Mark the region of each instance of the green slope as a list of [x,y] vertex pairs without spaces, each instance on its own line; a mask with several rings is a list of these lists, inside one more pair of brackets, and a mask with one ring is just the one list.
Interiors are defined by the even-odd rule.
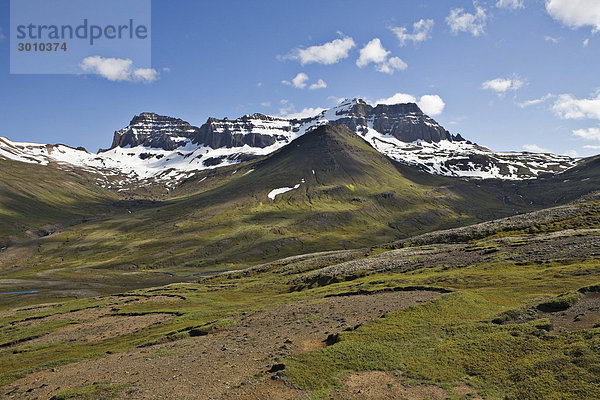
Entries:
[[[5,271],[3,277],[38,280],[42,273],[48,279],[90,281],[112,277],[126,287],[132,282],[138,283],[160,271],[184,276],[222,270],[237,269],[288,256],[319,251],[367,247],[440,229],[458,227],[546,207],[593,189],[595,184],[555,182],[557,178],[526,182],[474,181],[430,175],[390,160],[345,127],[323,126],[301,137],[273,154],[243,164],[202,172],[173,191],[170,198],[152,202],[142,201],[130,195],[128,202],[117,202],[118,207],[107,212],[93,208],[113,195],[75,180],[83,187],[44,213],[53,221],[68,220],[83,214],[95,216],[93,220],[64,229],[39,241],[39,249],[31,257],[20,260],[16,267]],[[35,185],[35,181],[29,181],[32,205],[37,201],[45,208],[47,191],[67,189],[55,178]],[[273,200],[267,196],[273,189],[298,185],[298,188],[279,195]],[[16,218],[27,218],[13,205],[11,209]],[[62,203],[68,203],[68,215],[63,215]],[[21,178],[15,174],[9,181],[18,183]]]
[[56,229],[62,226],[78,223],[83,219],[90,219],[106,213],[111,213],[119,196],[112,192],[101,188],[93,182],[93,176],[82,171],[60,169],[55,166],[44,166],[4,160],[0,160],[0,240],[6,240],[8,236],[21,236],[28,232],[35,236],[36,231],[43,229],[50,230]]

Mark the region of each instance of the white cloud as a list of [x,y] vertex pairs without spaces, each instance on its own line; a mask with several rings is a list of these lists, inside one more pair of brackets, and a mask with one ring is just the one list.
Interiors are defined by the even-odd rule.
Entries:
[[313,63],[326,64],[324,65],[334,64],[345,58],[347,58],[350,50],[356,46],[356,45],[353,39],[349,37],[343,37],[321,45],[313,46],[304,49],[300,48],[294,49],[288,56],[278,57],[281,59],[290,59],[299,60],[302,65]]
[[551,36],[546,36],[543,38],[547,41],[549,41],[555,44],[558,44],[560,40],[560,38],[555,38]]
[[417,103],[424,113],[433,116],[438,115],[442,113],[445,107],[445,103],[439,95],[423,95],[420,99],[418,103]]
[[260,105],[263,107],[269,107],[271,106],[271,102],[269,101],[263,101],[265,102],[261,102]]
[[393,27],[389,29],[394,33],[400,42],[400,46],[404,46],[408,40],[414,43],[422,42],[431,38],[431,33],[433,29],[434,25],[434,19],[421,19],[413,24],[413,33],[408,33],[408,29],[405,27]]
[[390,97],[381,99],[376,101],[375,104],[389,104],[412,103],[416,103],[423,112],[428,115],[433,116],[441,114],[445,107],[445,103],[439,95],[423,95],[419,100],[413,95],[402,93],[397,93]]
[[377,71],[389,74],[393,74],[397,70],[405,70],[408,66],[403,60],[398,57],[392,57],[388,59],[388,57],[391,52],[387,50],[383,47],[379,38],[375,38],[367,43],[360,51],[360,55],[356,63],[358,67],[362,68],[372,63],[375,64],[375,68]]
[[293,104],[289,103],[289,100],[285,99],[281,99],[279,103],[283,106],[279,109],[279,114],[283,116],[284,115],[288,114],[294,111],[295,108]]
[[132,75],[134,80],[138,81],[147,82],[151,82],[155,81],[158,77],[158,73],[155,69],[149,68],[142,68],[140,69],[136,69],[134,70]]
[[262,88],[263,84],[262,82],[258,82],[257,81],[256,86],[260,88],[261,86]]
[[578,152],[575,150],[566,150],[568,151],[564,151],[564,154],[570,157],[574,158],[578,158],[579,156]]
[[387,56],[392,52],[386,50],[382,45],[379,38],[374,38],[369,42],[360,50],[360,54],[359,58],[356,62],[356,65],[361,68],[371,63],[379,64],[383,63],[387,60]]
[[586,47],[589,45],[589,38],[586,38],[583,42],[583,46]]
[[597,0],[546,0],[546,10],[552,17],[570,28],[574,29],[586,26],[591,26],[593,32],[600,31],[600,2]]
[[315,116],[325,110],[324,108],[317,107],[315,108],[305,108],[300,111],[301,112],[292,113],[285,115],[285,118],[294,119],[299,119],[311,117]]
[[291,81],[283,80],[282,83],[284,84],[293,86],[297,88],[302,89],[307,86],[306,82],[309,78],[307,74],[300,72]]
[[172,70],[168,67],[164,67],[161,69],[165,72],[169,72]]
[[[307,87],[309,78],[307,74],[300,72],[290,81],[284,80],[281,82],[286,85],[292,86],[299,89],[303,89]],[[326,88],[327,86],[326,82],[322,79],[319,79],[317,82],[310,85],[309,88],[311,90]]]
[[158,72],[150,68],[143,68],[133,69],[133,62],[129,59],[105,58],[98,56],[92,56],[84,59],[80,65],[81,69],[85,72],[96,74],[101,76],[111,81],[118,81],[141,82],[147,83],[155,81],[158,77]]
[[586,149],[592,149],[596,150],[600,149],[600,145],[584,145],[583,148]]
[[328,96],[328,100],[329,100],[335,103],[336,104],[340,104],[347,99],[344,97]]
[[509,90],[515,91],[522,87],[525,83],[517,77],[511,78],[498,78],[486,81],[482,83],[482,89],[488,90],[492,90],[496,92],[501,95]]
[[528,100],[518,104],[519,107],[523,108],[543,103],[550,99],[554,97],[554,95],[550,93],[546,94],[546,95],[536,99]]
[[389,74],[393,74],[395,70],[405,70],[408,66],[403,60],[398,57],[392,57],[384,62],[376,66],[377,71]]
[[501,8],[505,8],[515,10],[520,8],[524,8],[523,0],[498,0],[497,4],[496,2],[496,7]]
[[315,83],[314,83],[309,86],[309,90],[313,90],[325,88],[327,87],[327,83],[322,79],[320,79]]
[[397,93],[392,96],[387,98],[380,99],[375,102],[376,106],[378,104],[390,104],[411,103],[417,103],[417,100],[415,96],[409,94],[401,93]]
[[569,94],[560,94],[552,107],[552,109],[559,118],[566,119],[583,119],[587,118],[592,119],[600,119],[600,92],[595,97],[584,99],[577,99]]
[[484,33],[487,17],[485,10],[482,7],[476,6],[476,12],[473,14],[464,12],[464,9],[458,8],[452,10],[446,19],[447,23],[451,29],[452,33],[456,34],[459,32],[469,32],[474,36],[478,36]]
[[587,140],[593,140],[600,141],[600,127],[594,127],[592,128],[573,130],[573,135]]
[[550,150],[541,147],[536,144],[526,144],[522,146],[523,149],[528,152],[539,153],[550,153]]

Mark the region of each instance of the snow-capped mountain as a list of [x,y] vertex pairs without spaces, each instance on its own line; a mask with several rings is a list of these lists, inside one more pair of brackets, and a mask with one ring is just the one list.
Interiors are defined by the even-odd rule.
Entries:
[[346,125],[380,152],[397,161],[417,167],[434,174],[472,178],[529,179],[546,172],[561,172],[575,165],[578,160],[565,156],[511,152],[498,153],[468,141],[458,135],[452,135],[434,120],[426,115],[413,103],[372,106],[359,99],[346,101],[313,117],[301,119],[289,119],[259,114],[246,115],[235,120],[210,118],[201,127],[195,127],[183,120],[150,113],[143,113],[133,118],[127,127],[115,132],[112,147],[94,154],[80,148],[75,149],[62,145],[49,145],[13,142],[5,138],[0,138],[0,157],[25,162],[44,164],[71,165],[99,173],[98,183],[104,186],[109,184],[102,176],[119,177],[111,181],[113,187],[141,180],[168,182],[172,184],[201,170],[239,163],[277,150],[309,131],[323,124]]

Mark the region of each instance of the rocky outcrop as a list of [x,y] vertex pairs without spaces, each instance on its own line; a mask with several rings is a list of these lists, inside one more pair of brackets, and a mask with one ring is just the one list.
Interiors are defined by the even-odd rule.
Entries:
[[161,116],[154,113],[141,113],[133,118],[127,127],[115,132],[112,145],[110,149],[117,147],[133,147],[140,146],[156,148],[161,148],[165,150],[174,150],[184,145],[187,138],[191,138],[198,129],[187,122],[180,119],[173,118],[166,116]]
[[140,146],[173,150],[186,145],[189,141],[197,146],[205,146],[215,149],[248,146],[258,148],[264,148],[279,143],[287,143],[293,135],[301,129],[308,130],[325,122],[335,125],[345,125],[355,132],[360,132],[370,127],[381,133],[391,135],[404,142],[410,142],[421,140],[428,142],[438,142],[442,140],[464,140],[459,136],[453,136],[435,121],[426,115],[413,103],[372,106],[359,99],[345,101],[338,106],[314,117],[301,119],[289,119],[264,115],[259,113],[247,115],[233,120],[210,118],[201,127],[196,127],[183,120],[150,113],[143,113],[134,117],[127,127],[115,132],[111,149],[118,147],[133,147]]

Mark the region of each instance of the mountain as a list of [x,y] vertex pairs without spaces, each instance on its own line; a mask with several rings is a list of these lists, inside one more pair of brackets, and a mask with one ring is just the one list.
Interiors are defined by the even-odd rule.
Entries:
[[495,152],[466,140],[460,134],[452,135],[434,120],[426,115],[413,103],[372,106],[359,99],[345,101],[313,117],[301,119],[289,119],[258,114],[247,115],[233,120],[210,118],[201,127],[196,127],[183,120],[151,113],[143,113],[134,117],[126,127],[115,132],[111,147],[93,154],[82,148],[75,149],[62,145],[49,145],[13,142],[6,138],[0,138],[0,157],[24,162],[83,168],[88,171],[97,173],[97,182],[102,187],[119,190],[130,190],[132,186],[151,185],[158,182],[168,189],[204,170],[236,164],[271,153],[321,125],[345,125],[381,153],[397,161],[433,174],[471,178],[496,178],[510,180],[530,179],[545,173],[560,173],[577,164],[578,160],[564,156],[515,152]]
[[[377,151],[362,137],[343,124],[335,126],[323,125],[311,130],[275,151],[247,162],[205,170],[185,179],[162,201],[142,201],[144,196],[120,193],[122,197],[116,201],[113,191],[103,190],[96,195],[98,204],[114,204],[106,210],[93,210],[76,197],[77,191],[64,193],[59,197],[64,205],[78,205],[76,214],[55,219],[56,226],[44,226],[45,231],[57,231],[47,239],[61,246],[47,248],[36,257],[35,265],[42,270],[59,264],[68,271],[91,271],[95,274],[111,274],[125,266],[138,270],[193,274],[224,269],[235,269],[278,258],[309,252],[362,247],[445,228],[451,228],[541,208],[555,200],[541,197],[547,190],[528,191],[514,181],[475,181],[435,175],[395,161]],[[31,177],[30,201],[44,203],[47,193],[67,182],[69,170],[5,161],[16,169],[12,176],[0,175],[5,182],[21,181],[19,175],[27,176],[31,168],[53,171],[51,184],[34,186],[35,176]],[[34,220],[26,219],[14,205],[8,204],[4,213],[15,216],[12,225],[38,229]],[[98,187],[93,174],[87,173],[86,192]],[[55,203],[56,212],[44,207],[44,215],[60,215],[61,203]],[[125,275],[122,282],[142,279],[137,275]],[[5,244],[12,248],[18,239]]]

